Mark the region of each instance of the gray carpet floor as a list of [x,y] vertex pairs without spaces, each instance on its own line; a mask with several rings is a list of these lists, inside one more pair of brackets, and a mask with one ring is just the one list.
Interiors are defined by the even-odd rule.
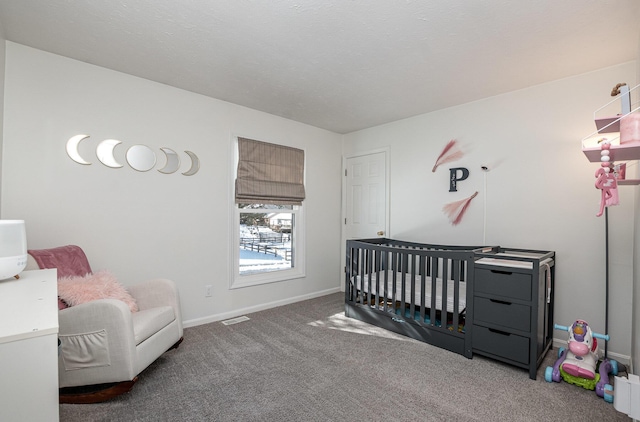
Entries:
[[104,403],[87,405],[60,404],[60,421],[388,421],[627,421],[631,420],[590,391],[564,383],[548,383],[544,381],[544,368],[554,362],[557,351],[549,352],[538,372],[537,380],[530,380],[526,370],[476,356],[471,359],[410,339],[344,316],[343,295],[339,293],[248,315],[251,320],[228,326],[218,322],[185,329],[183,344],[178,349],[167,352],[140,375],[138,382],[129,393]]

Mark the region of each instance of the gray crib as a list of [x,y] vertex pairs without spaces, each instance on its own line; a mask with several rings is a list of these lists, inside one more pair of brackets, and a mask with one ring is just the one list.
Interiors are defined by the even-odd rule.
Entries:
[[[427,244],[380,238],[347,241],[346,254],[345,315],[471,358],[474,352],[529,369],[531,378],[535,379],[535,370],[551,344],[553,298],[551,286],[554,273],[555,253],[542,251],[506,249],[496,246],[455,246]],[[514,310],[523,315],[529,312],[531,321],[521,318],[511,327],[512,321],[501,321]],[[523,289],[524,295],[512,299],[513,288]],[[478,324],[474,320],[474,304],[480,307]],[[493,287],[507,286],[494,291],[486,288],[487,281]],[[499,350],[490,349],[495,345],[501,345]],[[481,284],[475,289],[476,277]],[[474,342],[474,329],[479,332]],[[546,305],[538,297],[548,299]]]

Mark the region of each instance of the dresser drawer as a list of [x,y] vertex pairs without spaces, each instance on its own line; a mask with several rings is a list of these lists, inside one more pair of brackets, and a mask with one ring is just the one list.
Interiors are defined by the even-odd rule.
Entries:
[[526,332],[530,332],[531,324],[531,310],[530,306],[512,303],[511,302],[480,297],[474,297],[474,321],[494,324]]
[[483,327],[474,325],[472,342],[474,350],[482,351],[514,361],[524,364],[529,364],[529,338]]
[[531,275],[511,271],[507,268],[494,270],[477,268],[475,271],[474,287],[477,292],[530,301],[531,300],[532,288]]

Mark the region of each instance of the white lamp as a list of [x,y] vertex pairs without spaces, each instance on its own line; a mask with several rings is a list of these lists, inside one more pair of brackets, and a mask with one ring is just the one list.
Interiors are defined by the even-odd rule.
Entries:
[[27,248],[25,224],[24,220],[0,220],[0,280],[4,280],[10,278],[19,278],[18,275],[25,269],[27,262]]

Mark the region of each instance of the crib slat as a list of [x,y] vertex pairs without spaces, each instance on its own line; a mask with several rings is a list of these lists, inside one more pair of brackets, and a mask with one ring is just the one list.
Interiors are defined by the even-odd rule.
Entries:
[[435,326],[436,316],[436,288],[437,278],[439,270],[439,259],[436,257],[432,257],[432,262],[431,285],[431,292],[430,315],[430,325]]
[[396,268],[398,268],[398,264],[399,254],[397,253],[392,253],[392,294],[393,302],[392,300],[393,311],[395,315],[397,312],[397,301],[395,300],[397,291],[397,273]]
[[440,327],[446,328],[447,325],[448,295],[449,269],[451,264],[451,259],[446,258],[443,267],[443,272],[441,280],[441,292],[442,290],[441,299],[441,316]]
[[364,284],[366,280],[365,278],[366,276],[366,256],[367,250],[365,249],[361,249],[360,252],[361,255],[360,260],[360,300],[363,305],[366,301],[365,299],[364,288]]
[[411,257],[410,263],[411,263],[408,276],[410,281],[410,302],[409,317],[414,320],[415,312],[415,293],[416,275],[417,259],[417,255],[411,253],[410,257]]
[[350,290],[349,300],[357,303],[358,299],[358,280],[356,276],[360,274],[359,265],[360,249],[355,247],[350,249],[350,259],[347,260],[348,264],[346,280],[346,285]]
[[368,306],[371,306],[371,301],[372,279],[372,271],[373,269],[371,256],[373,252],[370,248],[365,250],[367,260],[366,273],[368,289],[367,290],[367,298],[366,302]]
[[452,322],[453,326],[453,330],[457,332],[459,324],[459,292],[461,280],[461,273],[460,269],[462,261],[456,259],[453,268],[454,291],[453,296],[453,317]]
[[381,252],[378,248],[373,251],[373,257],[374,261],[373,265],[374,269],[373,271],[375,280],[376,280],[375,287],[374,303],[372,304],[376,309],[380,309],[380,300],[383,296],[382,284],[381,275],[382,274],[380,261],[381,257]]
[[406,296],[406,274],[408,258],[406,253],[404,252],[400,254],[401,262],[400,261],[401,269],[400,273],[401,279],[401,304],[400,309],[403,316],[406,308],[405,298]]
[[386,263],[387,257],[388,252],[384,251],[383,253],[381,250],[380,262],[382,273],[382,287],[383,291],[381,296],[383,297],[383,304],[382,308],[386,313],[388,310],[388,302],[387,298],[389,297],[388,286],[388,272]]
[[428,256],[422,255],[420,259],[420,268],[419,270],[421,286],[420,309],[420,318],[421,322],[425,322],[426,312],[426,268],[428,260]]

